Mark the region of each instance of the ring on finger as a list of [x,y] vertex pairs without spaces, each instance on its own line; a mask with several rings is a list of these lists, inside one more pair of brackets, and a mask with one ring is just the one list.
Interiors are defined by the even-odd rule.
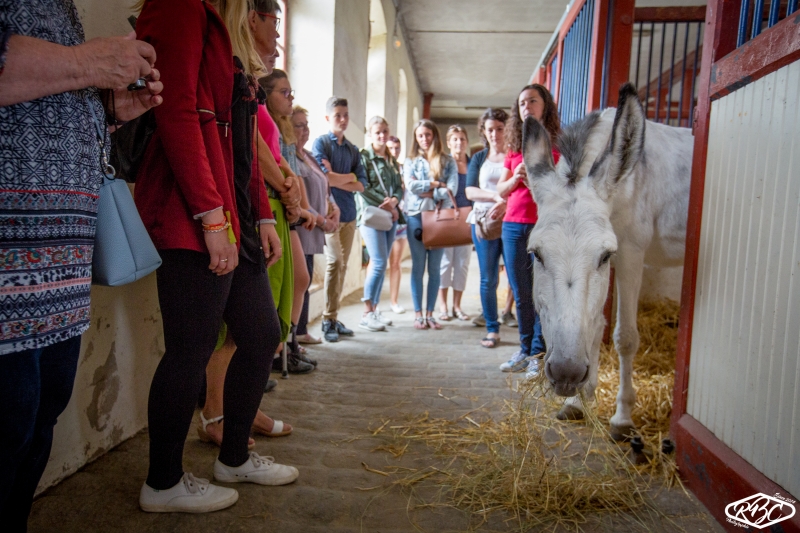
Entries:
[[227,257],[226,259],[222,259],[219,261],[224,262],[228,262],[228,261]]

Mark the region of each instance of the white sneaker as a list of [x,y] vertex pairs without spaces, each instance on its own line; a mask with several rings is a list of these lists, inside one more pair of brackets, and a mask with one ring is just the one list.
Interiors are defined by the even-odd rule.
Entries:
[[392,312],[396,314],[403,314],[407,311],[402,306],[398,304],[399,305],[392,304],[391,307]]
[[531,357],[528,365],[526,369],[525,380],[531,380],[536,378],[539,374],[539,360],[535,357]]
[[387,317],[383,316],[381,312],[376,308],[376,310],[374,313],[376,319],[380,322],[386,326],[391,326],[392,324],[392,320]]
[[362,316],[359,325],[360,328],[375,332],[380,331],[385,331],[385,326],[376,317],[374,312],[369,312]]
[[232,506],[238,499],[238,492],[233,489],[210,484],[208,480],[194,477],[191,473],[185,473],[179,482],[174,486],[165,490],[157,490],[150,487],[145,483],[141,488],[139,503],[141,510],[148,512],[170,512],[203,513],[220,510]]
[[517,350],[511,357],[509,361],[502,363],[499,367],[500,370],[504,372],[520,372],[525,370],[529,365],[528,355],[523,353],[521,350]]
[[231,467],[223,464],[217,459],[214,466],[214,478],[219,481],[231,483],[246,482],[272,486],[289,484],[296,480],[299,475],[298,471],[295,467],[274,463],[274,457],[261,456],[254,452],[250,452],[250,457],[244,464],[238,467]]

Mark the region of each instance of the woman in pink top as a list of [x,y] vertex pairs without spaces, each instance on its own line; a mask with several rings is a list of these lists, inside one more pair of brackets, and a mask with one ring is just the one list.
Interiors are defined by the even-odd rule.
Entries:
[[[538,373],[538,356],[546,351],[538,315],[533,305],[533,256],[527,252],[528,237],[538,219],[537,208],[527,184],[527,176],[522,154],[522,127],[525,119],[530,116],[541,122],[550,134],[554,145],[561,128],[557,108],[549,91],[541,85],[533,84],[523,88],[513,106],[506,132],[507,152],[504,164],[505,168],[497,183],[497,193],[507,201],[502,233],[503,256],[518,311],[518,325],[520,337],[520,349],[511,356],[510,360],[500,365],[500,369],[505,372],[516,372],[526,370],[530,376]],[[560,155],[554,147],[553,154],[556,163]]]

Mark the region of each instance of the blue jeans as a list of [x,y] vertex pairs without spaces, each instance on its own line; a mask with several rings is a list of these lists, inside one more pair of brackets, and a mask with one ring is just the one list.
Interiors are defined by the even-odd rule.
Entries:
[[423,278],[426,268],[426,260],[427,262],[428,280],[426,304],[427,312],[433,312],[436,304],[440,282],[440,266],[443,254],[443,249],[436,249],[430,250],[426,249],[423,243],[415,237],[416,230],[422,228],[421,213],[407,217],[408,225],[408,241],[412,259],[411,291],[415,312],[422,312]]
[[72,393],[80,351],[81,337],[76,336],[47,347],[0,355],[0,403],[3,407],[3,427],[0,439],[0,523],[5,531],[25,531],[35,491],[49,459],[53,438],[53,430],[59,416],[67,406]]
[[359,230],[368,250],[369,256],[369,266],[365,281],[363,301],[369,301],[374,306],[378,305],[387,268],[389,255],[395,236],[397,223],[395,223],[389,231],[380,231],[363,225],[359,227]]
[[487,333],[499,333],[500,324],[498,320],[497,291],[499,275],[499,260],[503,250],[502,239],[488,240],[478,238],[473,224],[472,229],[472,236],[479,263],[480,275],[480,292]]
[[502,231],[503,255],[507,273],[514,295],[517,308],[520,339],[520,349],[525,354],[534,355],[545,351],[545,344],[541,332],[541,326],[539,317],[535,310],[533,302],[533,256],[527,252],[528,236],[535,225],[510,222],[504,222]]

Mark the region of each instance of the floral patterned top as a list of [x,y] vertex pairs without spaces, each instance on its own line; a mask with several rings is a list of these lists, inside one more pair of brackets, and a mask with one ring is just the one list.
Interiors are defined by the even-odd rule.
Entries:
[[[83,333],[89,326],[91,268],[99,187],[102,180],[100,169],[100,149],[90,110],[94,106],[97,117],[105,117],[97,90],[88,89],[58,94],[0,108],[0,355],[48,346]],[[30,36],[67,46],[84,43],[84,32],[72,0],[0,0],[0,41],[6,41],[10,34]],[[0,70],[4,64],[0,53]]]

